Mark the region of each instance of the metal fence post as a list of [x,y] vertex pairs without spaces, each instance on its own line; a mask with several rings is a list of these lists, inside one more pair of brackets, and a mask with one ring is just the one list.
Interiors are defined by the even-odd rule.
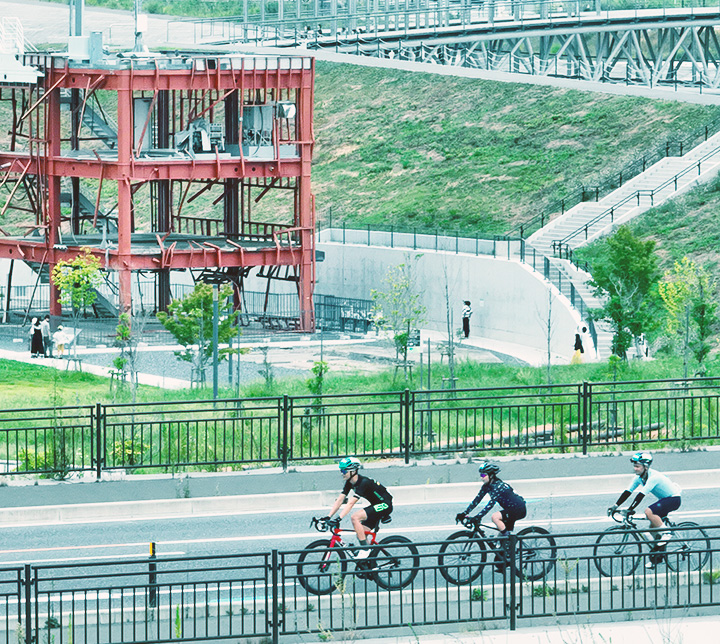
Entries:
[[583,455],[587,455],[588,443],[588,410],[590,391],[589,383],[585,380],[582,385],[581,396],[582,429],[582,441]]
[[33,643],[32,614],[32,601],[33,589],[32,570],[30,564],[24,564],[24,591],[25,595],[24,599],[25,607],[25,643]]
[[[516,574],[517,564],[516,560],[517,544],[517,535],[511,532],[507,537],[507,553],[509,561],[509,591],[510,593],[508,611],[509,612],[510,630],[516,630],[517,626],[517,584],[520,577]],[[500,539],[499,547],[502,549],[505,545],[502,539]]]
[[271,555],[272,605],[271,610],[272,618],[271,630],[272,628],[272,640],[273,644],[278,644],[279,640],[279,601],[278,578],[278,550],[273,548]]
[[103,437],[104,431],[104,420],[105,416],[103,407],[101,403],[96,403],[95,412],[95,421],[93,425],[95,433],[95,453],[96,479],[101,479],[104,460],[104,451],[103,447],[104,443]]
[[155,608],[157,605],[157,580],[156,549],[156,542],[150,542],[150,551],[148,567],[148,579],[149,583],[148,596],[148,602],[150,607]]
[[409,464],[411,444],[411,434],[410,421],[411,417],[410,410],[410,392],[408,388],[406,388],[403,393],[401,399],[401,416],[403,420],[404,428],[404,458],[405,464]]
[[283,395],[282,402],[281,418],[282,426],[282,442],[280,450],[280,453],[283,471],[287,472],[289,456],[288,433],[289,425],[290,421],[289,417],[290,413],[290,404],[288,395]]

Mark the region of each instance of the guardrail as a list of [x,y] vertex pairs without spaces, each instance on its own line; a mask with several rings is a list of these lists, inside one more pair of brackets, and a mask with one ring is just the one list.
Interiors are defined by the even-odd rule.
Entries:
[[0,474],[24,473],[63,478],[73,472],[94,472],[98,478],[106,471],[123,470],[138,473],[157,471],[222,470],[249,465],[272,464],[285,468],[294,463],[329,461],[346,455],[409,460],[421,455],[449,453],[538,452],[573,452],[668,445],[700,445],[720,442],[720,378],[694,378],[690,379],[566,384],[495,388],[318,395],[127,404],[98,404],[86,406],[3,410],[0,414]]
[[577,619],[577,615],[654,616],[661,610],[664,620],[682,619],[690,608],[701,610],[720,605],[718,578],[720,571],[720,525],[704,526],[708,539],[697,530],[684,530],[683,539],[696,553],[687,558],[681,550],[667,549],[667,558],[651,569],[644,567],[653,554],[644,539],[613,558],[614,568],[607,577],[601,571],[595,546],[601,532],[552,534],[557,544],[557,558],[546,577],[532,581],[518,575],[513,554],[534,548],[537,563],[550,562],[540,539],[527,548],[523,536],[511,535],[499,547],[512,554],[506,566],[496,560],[497,540],[479,539],[475,543],[489,555],[480,562],[476,555],[454,565],[457,577],[475,577],[470,584],[456,585],[447,580],[438,557],[441,541],[418,543],[418,565],[404,564],[418,571],[410,584],[401,591],[382,588],[349,560],[344,574],[328,572],[337,588],[329,594],[320,596],[308,593],[299,581],[298,557],[305,551],[293,550],[183,557],[155,555],[128,559],[6,566],[0,568],[0,640],[8,644],[19,642],[72,642],[76,644],[129,644],[133,642],[241,641],[261,637],[276,644],[281,638],[320,633],[350,635],[358,630],[473,623],[478,628],[495,627],[517,629],[528,618]]

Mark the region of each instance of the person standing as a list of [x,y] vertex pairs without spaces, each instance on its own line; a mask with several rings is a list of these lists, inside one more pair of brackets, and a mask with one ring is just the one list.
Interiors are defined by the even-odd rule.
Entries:
[[44,348],[44,357],[53,357],[52,340],[51,336],[50,321],[50,316],[46,315],[40,323],[41,329]]
[[32,318],[31,335],[31,357],[39,357],[44,356],[45,352],[43,344],[42,328],[38,318]]
[[468,339],[470,331],[470,320],[472,313],[471,302],[465,299],[462,311],[462,318],[463,330],[464,338]]

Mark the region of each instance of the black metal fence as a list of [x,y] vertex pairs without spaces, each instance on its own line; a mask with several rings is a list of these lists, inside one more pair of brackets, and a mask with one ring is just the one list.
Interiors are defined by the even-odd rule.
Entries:
[[315,395],[132,404],[99,404],[86,406],[3,410],[0,414],[0,474],[24,472],[61,478],[71,472],[95,472],[98,477],[105,471],[122,469],[140,473],[144,471],[215,470],[258,464],[288,465],[334,459],[348,454],[368,458],[399,458],[407,462],[415,456],[448,453],[579,452],[624,448],[701,445],[720,441],[720,377],[677,380],[585,383],[477,389]]
[[[649,569],[644,565],[655,556],[639,531],[637,546],[615,556],[618,571],[603,575],[603,551],[594,547],[601,532],[553,534],[558,549],[553,557],[534,536],[537,562],[554,563],[545,577],[533,581],[517,573],[514,556],[503,566],[493,554],[504,545],[489,539],[477,539],[489,555],[479,565],[477,557],[453,564],[454,575],[473,578],[469,584],[457,585],[447,579],[447,562],[438,557],[441,542],[417,543],[419,557],[408,565],[418,572],[403,591],[384,588],[349,560],[345,572],[316,573],[332,575],[333,592],[319,596],[308,592],[298,579],[305,569],[297,566],[302,550],[186,557],[151,557],[128,560],[9,566],[0,569],[0,642],[53,642],[57,644],[127,644],[139,642],[200,641],[236,641],[262,637],[270,641],[297,641],[298,635],[324,634],[329,638],[341,634],[350,638],[359,630],[474,623],[479,629],[490,625],[515,629],[527,618],[575,619],[579,615],[629,615],[683,619],[689,612],[720,606],[720,526],[705,526],[709,540],[698,529],[685,531],[682,538],[696,553],[688,558],[678,549]],[[526,546],[523,536],[511,535],[504,549],[509,553],[522,553]]]

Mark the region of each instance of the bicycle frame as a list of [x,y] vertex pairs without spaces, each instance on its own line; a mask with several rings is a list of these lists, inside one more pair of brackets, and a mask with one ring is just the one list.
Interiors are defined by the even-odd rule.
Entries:
[[[347,547],[342,538],[342,533],[350,533],[355,534],[355,531],[351,529],[341,528],[336,524],[332,529],[332,534],[330,538],[330,543],[329,547],[333,548],[338,547],[343,548],[347,548]],[[365,529],[364,530],[366,538],[369,538],[369,545],[378,545],[376,540],[378,529],[373,530]],[[327,524],[323,523],[316,519],[311,520],[311,526],[314,526],[319,532],[324,532]]]
[[[663,518],[665,526],[659,529],[651,526],[647,528],[638,526],[633,514],[629,514],[627,510],[617,510],[612,513],[611,518],[617,523],[629,530],[636,531],[639,537],[647,543],[652,545],[653,541],[648,535],[655,531],[661,530],[665,528],[674,528],[675,525],[667,516]],[[616,515],[619,514],[623,519],[618,519]]]

